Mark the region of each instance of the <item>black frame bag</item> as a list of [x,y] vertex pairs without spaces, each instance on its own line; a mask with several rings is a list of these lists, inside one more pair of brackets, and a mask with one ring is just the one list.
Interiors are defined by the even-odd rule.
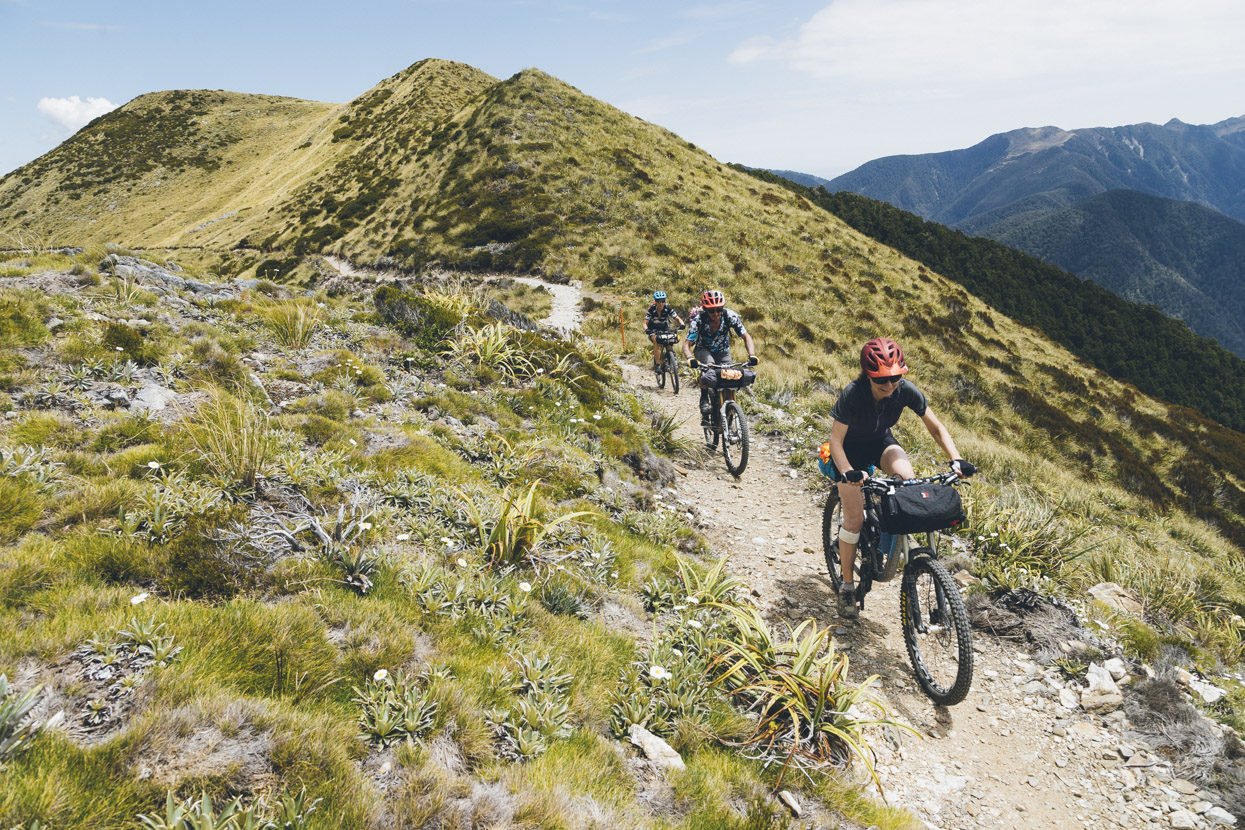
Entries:
[[739,389],[750,385],[756,381],[757,373],[749,369],[706,366],[702,376],[710,388],[717,389]]
[[881,497],[880,516],[880,526],[883,531],[894,535],[931,532],[957,526],[966,519],[960,494],[953,486],[941,484],[923,484],[906,486],[893,486]]

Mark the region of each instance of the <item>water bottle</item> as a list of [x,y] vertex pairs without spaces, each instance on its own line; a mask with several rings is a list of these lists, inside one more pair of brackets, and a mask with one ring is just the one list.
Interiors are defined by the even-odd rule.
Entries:
[[889,561],[890,557],[894,554],[899,537],[883,531],[880,535],[879,540],[879,550],[882,555],[884,561]]

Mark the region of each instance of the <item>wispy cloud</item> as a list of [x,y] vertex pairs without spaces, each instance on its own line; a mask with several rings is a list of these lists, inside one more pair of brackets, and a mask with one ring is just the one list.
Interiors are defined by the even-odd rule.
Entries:
[[741,43],[729,57],[737,65],[773,60],[814,77],[872,83],[904,81],[935,87],[990,81],[1014,83],[1052,77],[1088,77],[1126,73],[1191,72],[1245,65],[1245,50],[1240,49],[1239,34],[1245,27],[1245,5],[1237,0],[1190,0],[1176,5],[1167,0],[1046,0],[1038,4],[1027,0],[834,0],[805,23],[795,38],[784,40],[757,37]]
[[75,131],[99,116],[116,109],[116,105],[104,98],[89,97],[84,101],[75,95],[67,98],[41,98],[37,105],[38,111],[47,118],[70,132]]
[[53,28],[80,31],[109,31],[120,30],[119,26],[111,24],[105,24],[74,22],[58,22],[50,21],[43,24],[48,27]]

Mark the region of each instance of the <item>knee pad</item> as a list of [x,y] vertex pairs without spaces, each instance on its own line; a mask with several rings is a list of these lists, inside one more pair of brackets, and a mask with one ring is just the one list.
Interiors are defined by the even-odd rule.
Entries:
[[855,544],[859,541],[860,533],[858,532],[852,532],[841,528],[838,534],[839,541],[850,544]]

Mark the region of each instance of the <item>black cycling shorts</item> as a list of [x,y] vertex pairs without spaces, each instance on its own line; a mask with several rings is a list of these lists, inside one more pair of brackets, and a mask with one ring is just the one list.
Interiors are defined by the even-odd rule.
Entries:
[[[887,447],[900,444],[889,432],[884,438],[861,442],[845,442],[843,446],[845,454],[853,469],[867,471],[871,476],[879,464],[882,456]],[[831,462],[833,480],[837,482],[843,481],[842,475]]]

